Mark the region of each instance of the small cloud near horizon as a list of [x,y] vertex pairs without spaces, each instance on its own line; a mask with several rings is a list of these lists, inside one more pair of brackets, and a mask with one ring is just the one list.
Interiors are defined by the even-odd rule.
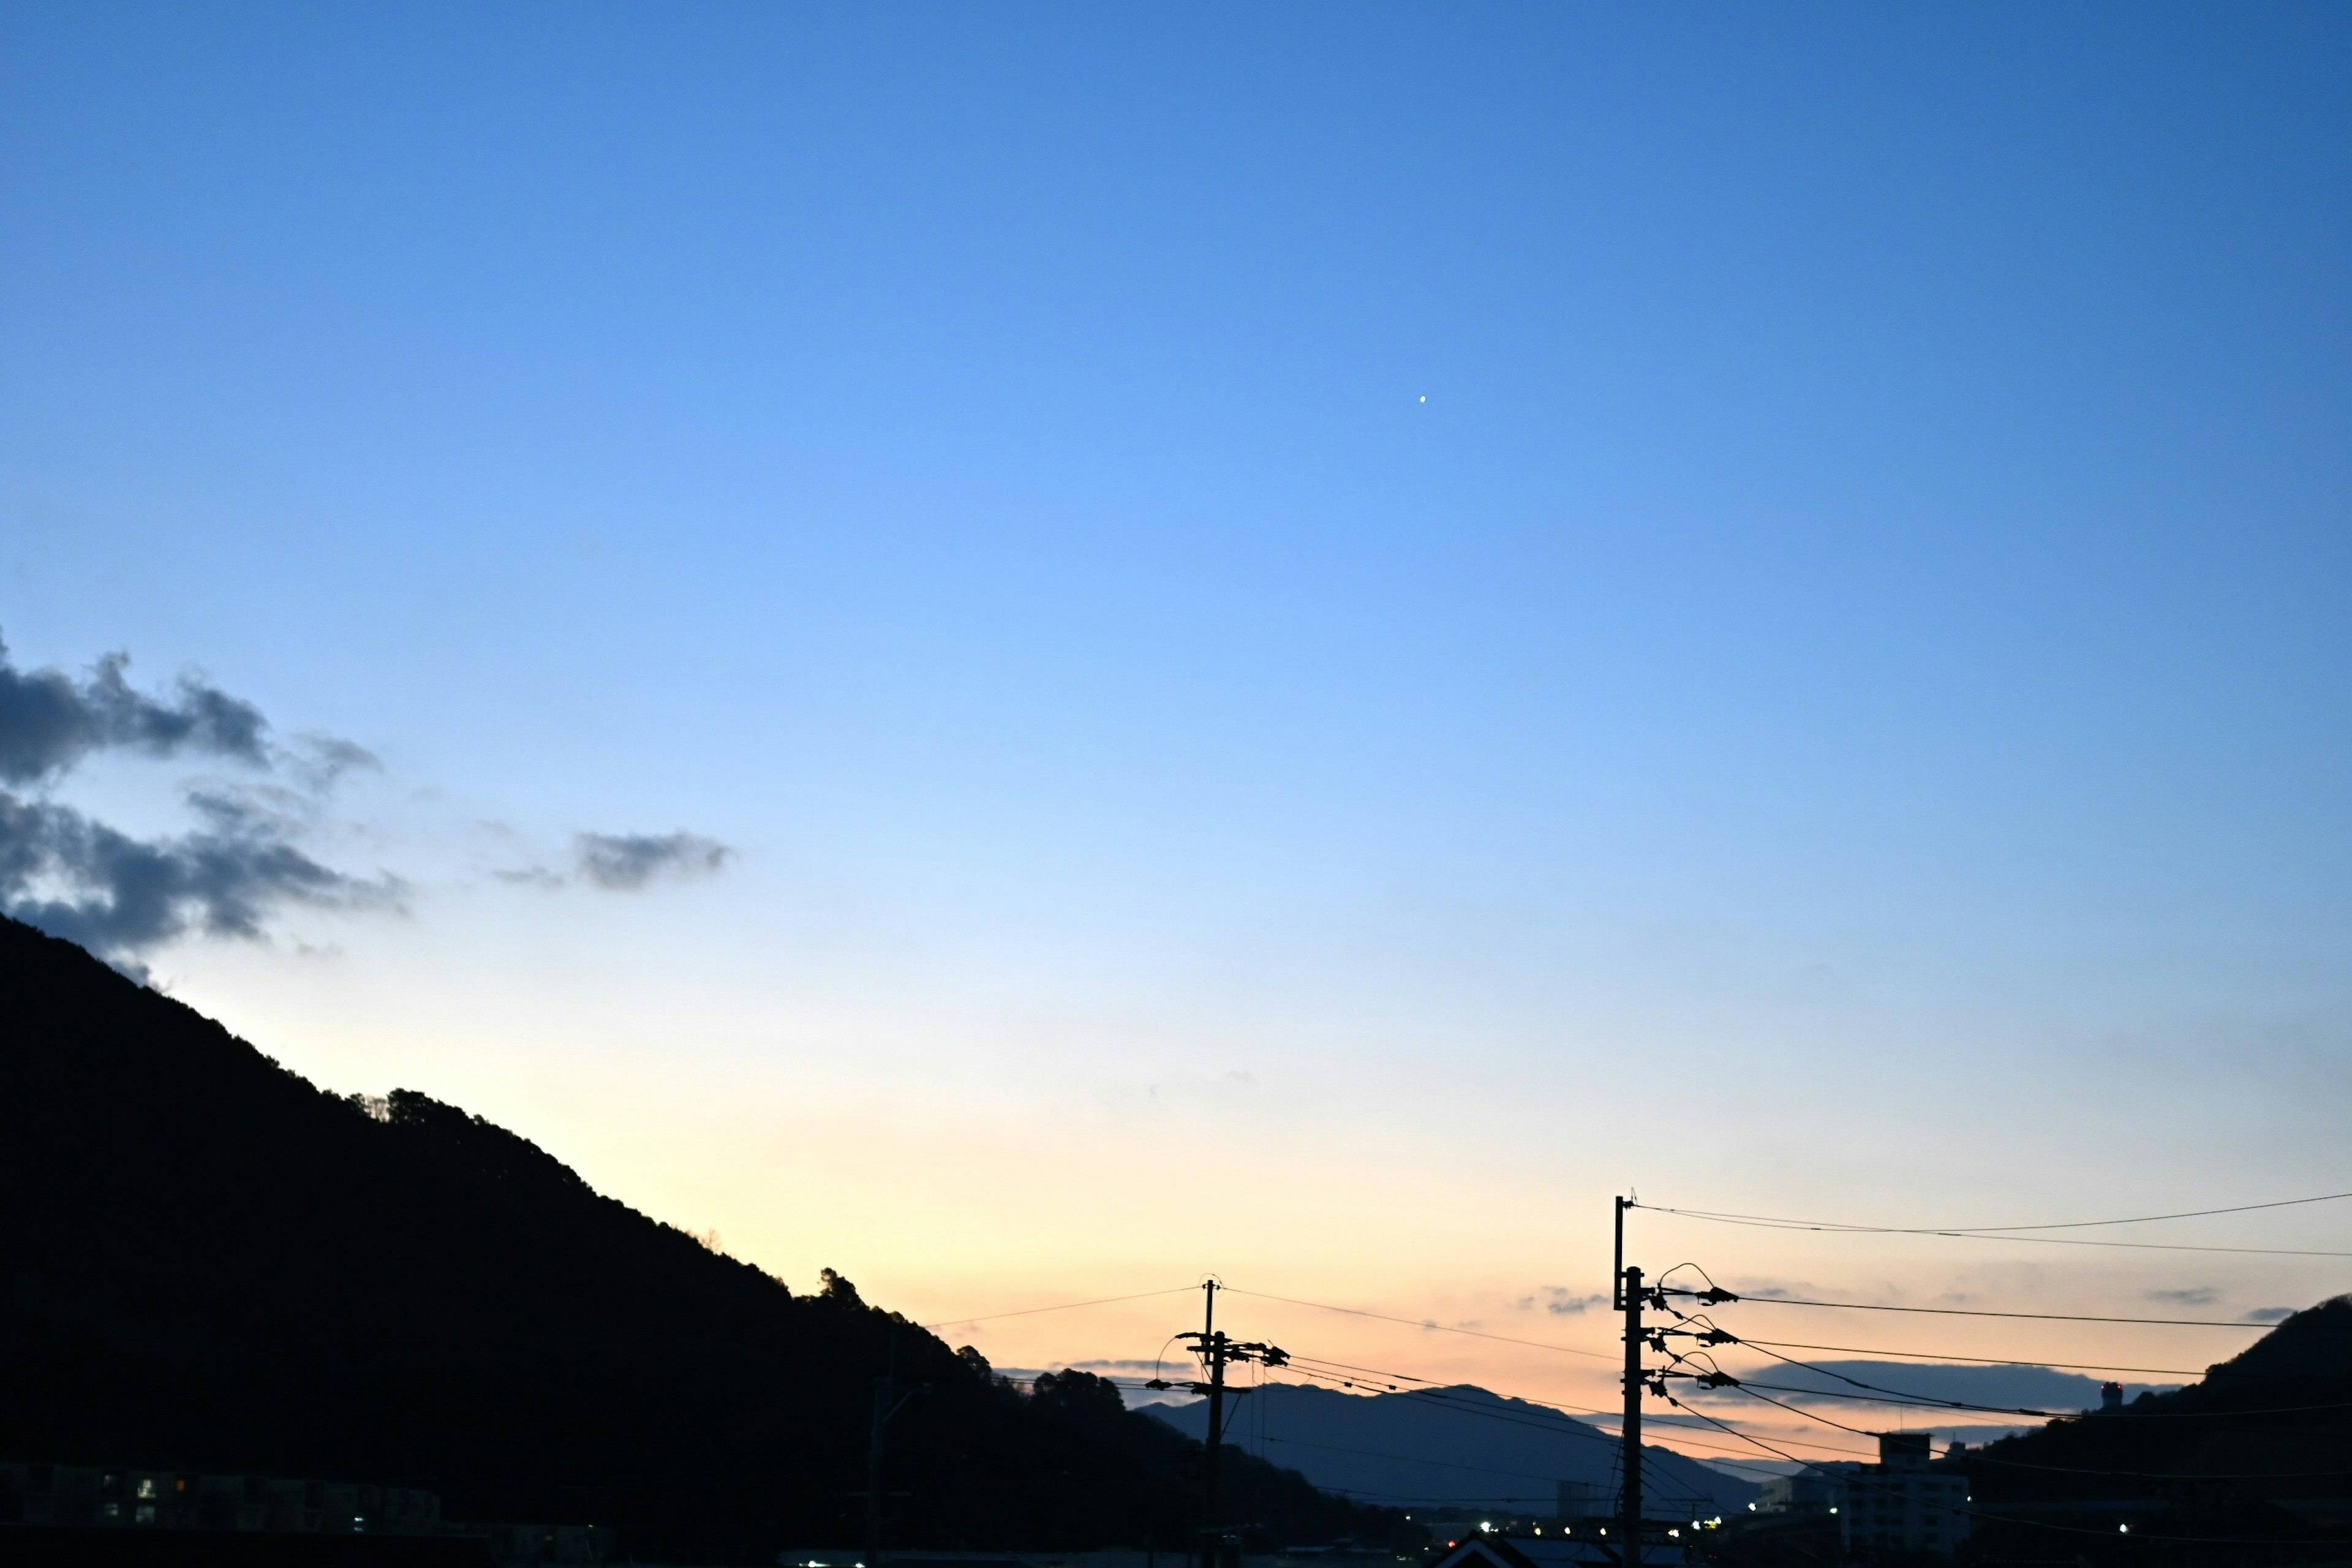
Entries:
[[2218,1288],[2207,1286],[2152,1289],[2146,1292],[2147,1300],[2181,1307],[2200,1307],[2213,1305],[2221,1300],[2221,1292]]
[[599,888],[614,891],[635,891],[657,879],[695,878],[716,874],[737,853],[730,847],[713,839],[681,830],[665,835],[578,833],[574,838],[574,861],[578,874]]
[[1556,1315],[1581,1315],[1592,1308],[1605,1303],[1609,1298],[1603,1293],[1579,1294],[1562,1287],[1546,1285],[1534,1293],[1517,1300],[1513,1306],[1518,1310],[1533,1310],[1538,1306],[1548,1312]]
[[2294,1315],[2298,1309],[2291,1307],[2279,1306],[2253,1310],[2244,1314],[2244,1321],[2250,1323],[2276,1323]]

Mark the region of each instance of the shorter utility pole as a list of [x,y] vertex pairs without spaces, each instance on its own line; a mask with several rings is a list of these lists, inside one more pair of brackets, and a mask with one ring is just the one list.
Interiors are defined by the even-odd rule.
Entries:
[[[1192,1342],[1208,1373],[1208,1381],[1187,1384],[1190,1391],[1206,1396],[1209,1405],[1206,1451],[1204,1456],[1203,1557],[1202,1568],[1227,1568],[1227,1548],[1234,1545],[1221,1531],[1221,1457],[1224,1421],[1225,1368],[1234,1363],[1256,1363],[1271,1368],[1286,1365],[1289,1357],[1280,1347],[1258,1342],[1236,1342],[1214,1327],[1214,1297],[1221,1285],[1213,1277],[1204,1280],[1204,1328],[1176,1336]],[[1154,1377],[1146,1386],[1159,1390],[1172,1386],[1167,1381]]]
[[886,1430],[889,1421],[920,1391],[913,1387],[899,1395],[895,1387],[895,1365],[898,1333],[894,1323],[889,1336],[885,1375],[876,1380],[868,1451],[865,1568],[882,1568],[884,1517],[883,1463]]

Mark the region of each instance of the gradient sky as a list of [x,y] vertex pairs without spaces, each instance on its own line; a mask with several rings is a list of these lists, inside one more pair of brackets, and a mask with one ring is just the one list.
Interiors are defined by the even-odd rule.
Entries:
[[[286,829],[325,865],[403,885],[397,909],[277,907],[262,940],[192,936],[141,954],[160,984],[335,1089],[422,1089],[524,1131],[606,1190],[807,1287],[826,1264],[923,1321],[1190,1284],[1213,1268],[1235,1286],[1606,1350],[1599,1316],[1548,1310],[1604,1288],[1609,1197],[1907,1224],[2000,1224],[2158,1212],[2347,1189],[2352,405],[2352,14],[2338,6],[181,7],[16,5],[0,22],[0,626],[16,668],[79,671],[120,648],[142,690],[197,669],[292,736],[345,736],[377,755]],[[2183,1300],[2227,1318],[2352,1286],[2348,1261],[1797,1237],[1641,1215],[1639,1257],[1754,1285],[2127,1314]],[[1334,1356],[1558,1398],[1608,1395],[1606,1363],[1259,1302],[1235,1321]],[[1883,1348],[2204,1366],[2243,1342],[2228,1331],[2006,1330],[1953,1323],[1786,1335]],[[1192,1310],[1179,1296],[963,1331],[1003,1363],[1149,1357]],[[140,835],[188,830],[181,790],[234,760],[99,754],[36,792]],[[681,832],[730,847],[718,872],[608,890],[573,870],[574,835]],[[2352,1248],[2342,1204],[2138,1235],[2231,1245]]]

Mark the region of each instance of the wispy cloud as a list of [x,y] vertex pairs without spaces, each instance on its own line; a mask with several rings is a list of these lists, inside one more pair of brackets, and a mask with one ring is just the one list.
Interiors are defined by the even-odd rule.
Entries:
[[2147,1300],[2179,1307],[2201,1307],[2213,1305],[2221,1300],[2221,1292],[2218,1288],[2208,1286],[2151,1289],[2146,1292]]
[[1609,1300],[1605,1293],[1580,1294],[1559,1286],[1544,1286],[1534,1293],[1519,1299],[1513,1304],[1519,1310],[1533,1310],[1539,1307],[1547,1312],[1556,1315],[1581,1315],[1592,1308]]
[[2244,1321],[2250,1323],[2275,1323],[2294,1315],[2299,1309],[2281,1306],[2255,1309],[2244,1314]]
[[682,831],[663,835],[613,835],[583,832],[574,837],[574,857],[577,874],[601,889],[624,891],[636,890],[658,879],[709,876],[719,870],[735,851],[714,839]]

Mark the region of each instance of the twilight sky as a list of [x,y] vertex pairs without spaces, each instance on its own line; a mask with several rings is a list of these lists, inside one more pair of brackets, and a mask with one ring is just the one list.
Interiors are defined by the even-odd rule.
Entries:
[[[120,939],[114,956],[333,1089],[419,1088],[524,1131],[606,1190],[808,1287],[825,1264],[925,1321],[1187,1285],[1213,1269],[1236,1287],[1601,1350],[1609,1199],[1900,1224],[1997,1225],[2200,1208],[2350,1189],[2341,1132],[2351,1109],[2352,15],[2338,7],[243,7],[20,5],[0,21],[0,903]],[[2352,1286],[2352,1260],[1823,1237],[1637,1216],[1638,1260],[1852,1299],[2231,1318]],[[1558,1399],[1609,1397],[1602,1362],[1237,1298],[1234,1325],[1339,1358]],[[2244,1342],[2238,1331],[1843,1319],[1783,1336],[1877,1349],[2200,1367]],[[1150,1357],[1193,1308],[1179,1295],[961,1331],[1006,1364]],[[2120,1234],[2237,1247],[2352,1249],[2346,1204]]]

